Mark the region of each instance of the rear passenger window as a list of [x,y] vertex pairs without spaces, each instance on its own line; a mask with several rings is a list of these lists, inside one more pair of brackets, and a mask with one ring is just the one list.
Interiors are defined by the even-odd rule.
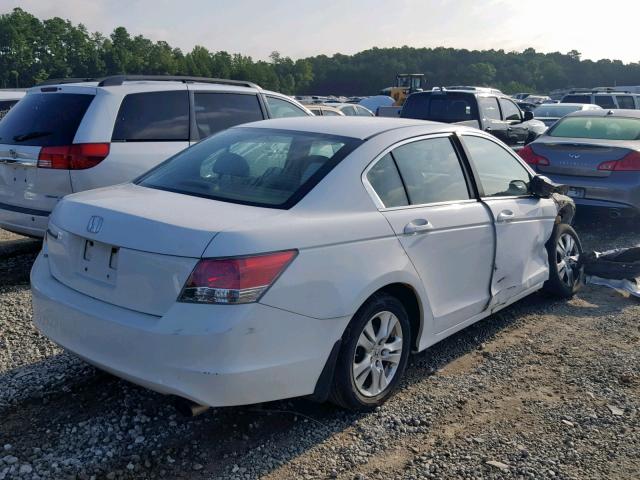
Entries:
[[188,91],[179,91],[153,92],[129,94],[124,99],[119,110],[113,134],[112,141],[189,141],[189,104]]
[[195,118],[198,134],[198,138],[202,139],[220,131],[236,125],[264,119],[260,106],[259,101],[256,95],[221,93],[194,93]]
[[481,185],[484,191],[484,197],[516,196],[528,195],[529,191],[530,174],[519,162],[516,158],[496,143],[487,139],[475,136],[465,135],[463,139],[478,173]]
[[500,110],[499,110],[497,98],[493,97],[478,97],[478,102],[483,118],[488,119],[497,120],[501,120]]
[[303,110],[297,106],[292,103],[285,100],[274,97],[268,96],[266,98],[269,107],[271,118],[279,118],[292,117],[307,116],[308,114]]
[[616,105],[614,101],[612,96],[608,95],[596,95],[595,98],[595,104],[598,105],[603,108],[611,109],[615,109]]
[[390,154],[387,154],[372,167],[367,174],[367,179],[386,208],[408,206],[408,201],[405,190],[394,161]]
[[512,102],[508,100],[504,99],[500,99],[499,101],[502,109],[504,120],[509,121],[513,121],[513,120],[517,121],[521,120],[520,112],[517,106]]
[[632,96],[617,96],[617,100],[619,105],[619,108],[624,109],[635,109],[635,104],[634,100]]
[[413,142],[396,148],[393,152],[393,156],[396,162],[407,191],[409,202],[413,205],[464,200],[470,198],[465,178],[457,155],[449,138],[442,137]]

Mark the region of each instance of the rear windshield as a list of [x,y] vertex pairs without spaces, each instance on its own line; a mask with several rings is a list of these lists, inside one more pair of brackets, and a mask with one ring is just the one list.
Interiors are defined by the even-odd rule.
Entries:
[[13,107],[9,111],[0,123],[0,144],[42,146],[60,146],[72,144],[78,127],[94,96],[89,94],[53,93],[36,93],[27,95]]
[[561,101],[561,103],[588,103],[588,104],[592,103],[591,100],[591,96],[589,95],[566,95]]
[[139,185],[190,195],[237,203],[274,208],[289,208],[303,198],[335,165],[362,142],[352,138],[294,131],[246,128],[240,127],[221,132],[181,152],[148,173],[136,181]]
[[567,115],[575,111],[581,110],[582,106],[567,106],[559,104],[553,105],[542,105],[537,107],[533,112],[535,117],[562,117]]
[[640,140],[640,119],[613,117],[578,117],[565,118],[561,120],[549,131],[548,135],[552,137],[579,138],[584,138],[614,140]]
[[448,123],[474,120],[478,118],[475,96],[463,93],[459,94],[454,93],[440,94],[425,93],[423,94],[416,94],[409,96],[404,105],[401,112],[401,117],[437,121]]

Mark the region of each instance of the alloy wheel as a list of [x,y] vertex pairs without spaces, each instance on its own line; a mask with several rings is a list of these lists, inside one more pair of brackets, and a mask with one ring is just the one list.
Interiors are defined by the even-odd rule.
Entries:
[[558,239],[556,247],[556,257],[557,269],[560,280],[567,286],[572,287],[579,279],[578,257],[580,253],[578,244],[572,236],[564,232]]
[[359,337],[356,347],[352,366],[353,378],[358,392],[365,397],[374,397],[385,391],[395,375],[402,357],[403,347],[403,336],[400,321],[394,314],[388,311],[382,311],[374,315],[366,324]]

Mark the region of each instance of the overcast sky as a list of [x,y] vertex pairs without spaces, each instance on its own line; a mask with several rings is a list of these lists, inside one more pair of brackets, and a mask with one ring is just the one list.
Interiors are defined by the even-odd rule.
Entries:
[[0,0],[0,12],[8,12],[17,5],[42,19],[57,16],[86,25],[89,30],[108,34],[117,26],[124,26],[133,35],[141,34],[154,40],[163,40],[186,51],[197,45],[202,45],[213,51],[224,50],[265,60],[274,49],[294,59],[318,54],[353,53],[375,46],[451,47],[473,49],[489,49],[522,50],[528,47],[544,52],[559,51],[563,53],[576,49],[589,59],[611,58],[631,62],[640,61],[639,37],[640,13],[640,0],[598,2],[598,9],[590,4],[596,0],[420,0],[126,0]]

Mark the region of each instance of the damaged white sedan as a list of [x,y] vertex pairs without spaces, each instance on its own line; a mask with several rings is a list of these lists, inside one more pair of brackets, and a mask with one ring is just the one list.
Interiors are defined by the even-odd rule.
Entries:
[[371,409],[386,400],[399,383],[411,351],[423,350],[457,331],[542,288],[564,297],[572,296],[579,284],[579,239],[569,224],[574,212],[571,200],[552,194],[554,186],[531,171],[521,159],[494,137],[471,128],[420,121],[376,118],[309,118],[263,121],[226,130],[174,156],[133,183],[66,196],[53,211],[44,245],[31,273],[35,323],[46,336],[100,368],[151,389],[210,406],[240,405],[306,395],[357,410]]

